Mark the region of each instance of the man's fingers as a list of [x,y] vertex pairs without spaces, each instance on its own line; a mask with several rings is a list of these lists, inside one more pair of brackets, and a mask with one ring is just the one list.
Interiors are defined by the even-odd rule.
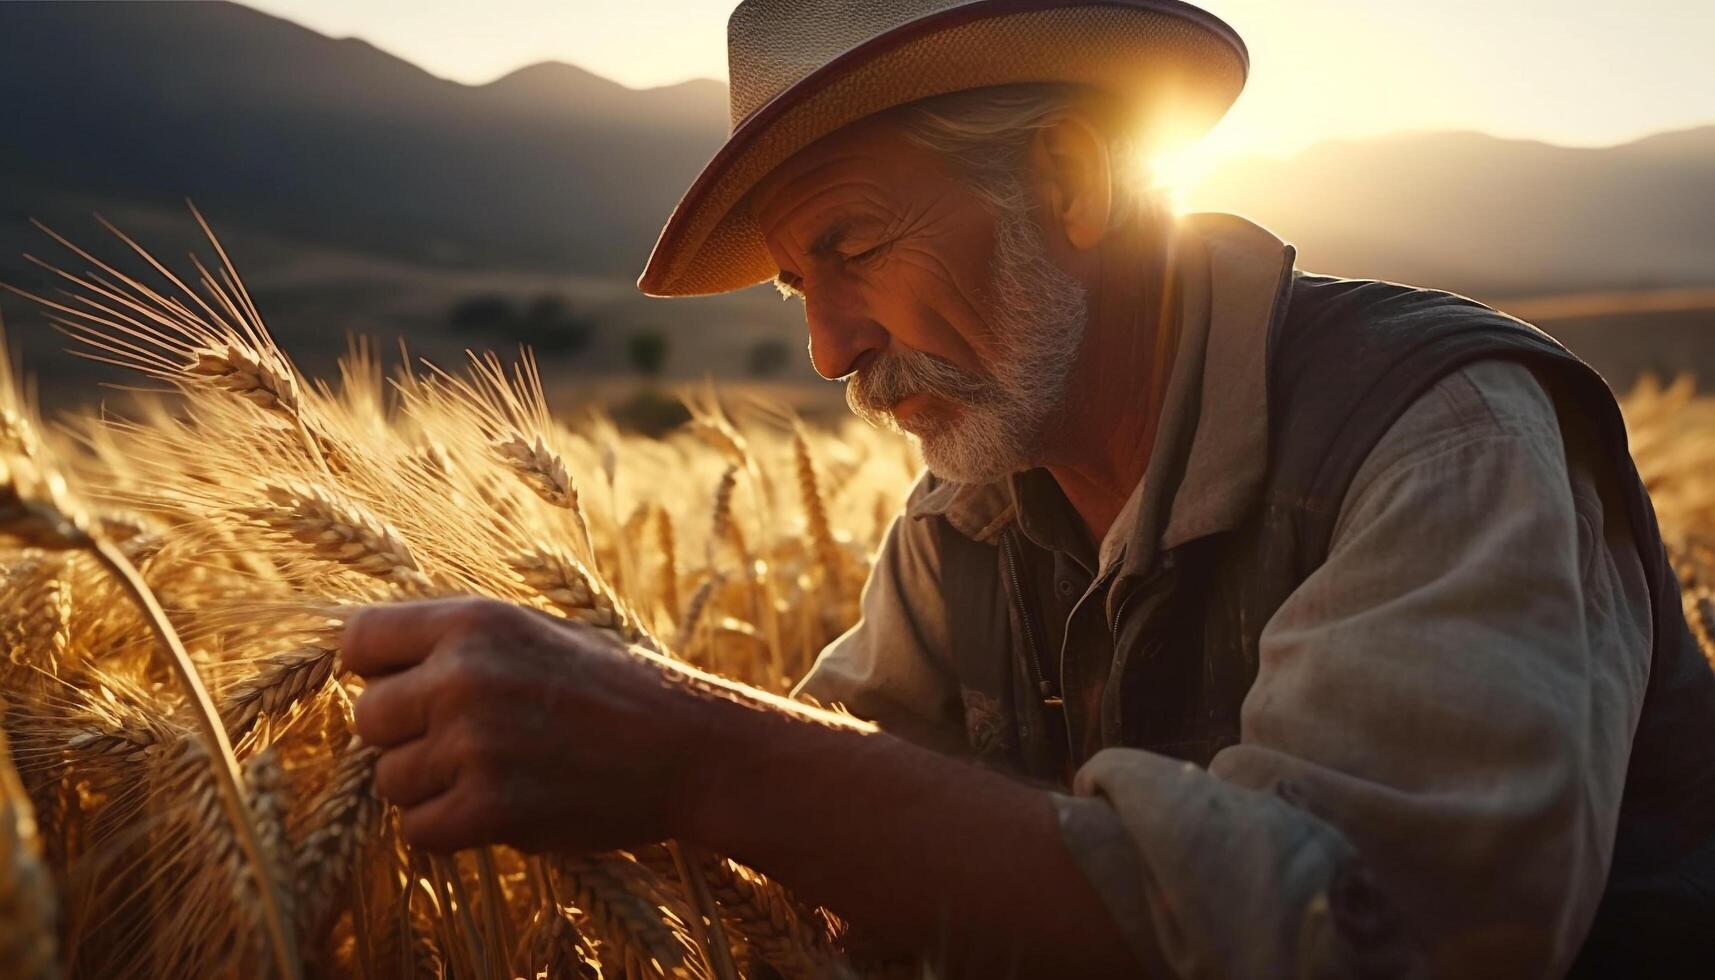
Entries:
[[376,764],[374,782],[376,792],[402,808],[415,806],[443,793],[454,784],[457,773],[456,763],[448,760],[445,752],[437,752],[431,738],[419,738],[383,752]]
[[415,601],[372,606],[359,611],[347,621],[341,640],[341,660],[346,669],[365,678],[406,669],[424,661],[450,630],[468,627],[487,604],[465,599]]
[[354,703],[354,730],[367,743],[385,749],[421,738],[428,730],[427,687],[431,679],[427,668],[374,678]]
[[488,798],[490,794],[473,792],[468,780],[418,805],[402,810],[400,817],[400,833],[408,844],[433,852],[446,853],[494,843],[497,829],[493,824],[492,817],[497,801]]

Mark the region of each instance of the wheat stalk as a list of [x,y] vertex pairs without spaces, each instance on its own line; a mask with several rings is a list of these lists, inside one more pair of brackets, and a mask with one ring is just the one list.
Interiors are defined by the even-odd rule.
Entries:
[[[262,856],[258,861],[244,844],[240,829],[227,819],[221,793],[202,743],[189,737],[155,757],[154,802],[165,810],[165,822],[156,827],[156,840],[178,872],[181,891],[174,895],[153,938],[154,957],[159,969],[171,975],[202,975],[226,971],[240,963],[255,963],[263,951],[252,948],[253,939],[268,940],[268,933],[256,931],[252,916],[266,916],[271,903],[265,898],[282,890],[281,866],[275,856],[281,847],[279,772],[267,752],[243,763],[243,792],[249,817],[243,826],[251,828]],[[222,915],[218,932],[198,927],[211,912]],[[295,938],[288,933],[288,949],[296,950]]]
[[264,924],[270,936],[275,964],[282,978],[293,980],[301,976],[301,968],[281,892],[265,873],[268,863],[261,836],[244,798],[238,763],[215,708],[188,653],[153,593],[117,546],[99,537],[93,541],[94,555],[120,583],[144,615],[159,642],[167,648],[173,668],[194,707],[194,715],[203,744],[209,747],[208,755],[222,807],[250,867],[262,883],[258,890]]

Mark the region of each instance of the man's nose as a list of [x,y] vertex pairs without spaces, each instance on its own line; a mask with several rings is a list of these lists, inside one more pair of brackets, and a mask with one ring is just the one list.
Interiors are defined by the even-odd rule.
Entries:
[[810,341],[810,353],[814,369],[823,379],[834,380],[846,377],[859,368],[866,355],[883,350],[888,344],[889,336],[886,330],[849,296],[821,295],[812,290],[806,298],[806,317]]

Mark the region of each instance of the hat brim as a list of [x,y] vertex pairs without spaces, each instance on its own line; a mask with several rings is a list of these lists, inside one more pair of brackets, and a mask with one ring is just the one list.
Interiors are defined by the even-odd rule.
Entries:
[[801,80],[743,120],[691,186],[667,222],[637,286],[646,294],[664,297],[722,293],[764,282],[778,273],[744,198],[775,168],[824,137],[876,113],[930,97],[982,87],[1033,82],[1072,82],[1109,91],[1134,104],[1146,138],[1191,140],[1201,136],[1219,120],[1242,90],[1248,70],[1248,54],[1240,37],[1219,18],[1175,0],[978,0],[921,18],[857,46]]

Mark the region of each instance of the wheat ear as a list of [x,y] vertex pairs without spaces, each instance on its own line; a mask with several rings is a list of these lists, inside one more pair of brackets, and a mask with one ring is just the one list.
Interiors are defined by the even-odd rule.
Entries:
[[635,863],[613,856],[597,856],[559,861],[555,868],[556,889],[560,899],[578,908],[589,933],[627,959],[633,957],[663,972],[683,964],[687,950],[683,941],[664,920],[659,909],[641,893],[651,889],[630,886],[641,878],[653,878],[648,871]]
[[503,439],[497,440],[492,444],[493,453],[516,477],[546,503],[570,513],[585,548],[593,557],[593,542],[581,504],[579,494],[562,457],[548,446],[543,436],[538,434],[531,439],[515,432]]
[[392,527],[353,501],[327,489],[303,483],[265,483],[263,492],[266,502],[246,509],[246,515],[310,547],[317,557],[348,566],[354,570],[414,590],[427,591],[431,585],[404,541]]
[[185,375],[219,390],[237,395],[265,410],[296,418],[300,415],[302,404],[298,385],[290,371],[272,364],[261,353],[239,345],[229,343],[191,351],[191,361],[183,367]]
[[577,507],[579,499],[563,459],[548,447],[543,437],[538,435],[531,441],[522,435],[514,433],[508,437],[494,442],[492,448],[497,458],[525,484],[546,502],[555,507],[569,509]]
[[699,847],[675,840],[666,842],[665,846],[675,864],[678,878],[683,884],[692,902],[692,932],[704,955],[706,964],[716,980],[739,980],[737,968],[733,960],[732,949],[719,909],[712,895],[703,868],[707,858]]
[[545,973],[547,980],[575,980],[592,975],[595,965],[593,961],[594,954],[570,915],[554,904],[538,910],[520,940],[512,965],[513,975],[534,979]]
[[65,743],[67,750],[78,763],[94,767],[134,765],[143,762],[161,741],[161,733],[146,724],[103,726],[86,724],[78,727]]
[[567,616],[600,628],[614,631],[628,642],[637,643],[659,652],[661,646],[641,625],[631,611],[618,601],[584,565],[567,553],[548,546],[539,546],[513,556],[509,560],[510,567],[525,583]]
[[[244,760],[243,766],[266,860],[267,881],[282,895],[290,894],[289,873],[294,870],[286,828],[287,813],[286,776],[277,751],[271,746]],[[255,902],[255,891],[268,885],[246,877],[246,906]]]
[[0,456],[0,539],[17,546],[53,551],[83,550],[91,547],[92,537],[88,531],[86,518],[67,502],[63,478],[24,459],[7,459]]
[[710,447],[714,449],[732,465],[741,468],[749,468],[752,459],[747,441],[724,417],[714,412],[698,413],[690,425],[693,435]]
[[793,449],[796,475],[807,526],[822,573],[823,582],[830,588],[839,589],[841,581],[840,570],[842,562],[842,554],[832,532],[830,520],[808,441],[801,427],[794,428]]
[[29,688],[50,677],[57,677],[71,655],[70,617],[71,613],[71,587],[62,574],[66,562],[51,555],[24,560],[9,570],[0,597],[4,602],[5,620],[0,626],[0,638],[15,660],[28,653],[36,656],[38,672],[27,672],[18,686]]
[[352,736],[336,757],[332,773],[322,794],[310,805],[304,817],[310,828],[294,854],[295,877],[298,883],[298,920],[306,935],[319,935],[336,908],[340,891],[355,873],[363,845],[373,834],[381,809],[372,792],[374,768],[380,752]]
[[1683,603],[1687,621],[1695,641],[1712,666],[1715,666],[1715,601],[1708,590],[1698,588],[1695,592],[1688,590]]
[[292,650],[262,657],[259,671],[233,685],[222,700],[221,711],[232,737],[236,739],[250,730],[260,716],[279,717],[304,698],[319,690],[336,671],[338,644],[331,640],[320,640]]
[[705,879],[728,927],[745,941],[786,980],[820,980],[829,976],[835,968],[837,954],[825,933],[800,911],[797,904],[781,886],[724,858],[710,857],[702,863]]
[[0,407],[0,452],[28,457],[37,455],[40,450],[40,441],[33,424],[25,414],[8,407]]
[[681,656],[689,656],[692,649],[698,628],[716,589],[723,580],[722,576],[710,573],[702,582],[694,593],[679,623],[673,647]]
[[740,470],[735,464],[724,471],[713,496],[710,517],[710,529],[707,544],[706,564],[713,569],[717,550],[722,542],[731,542],[744,564],[749,565],[748,547],[734,516],[734,497]]
[[660,602],[667,610],[673,623],[679,622],[683,614],[680,604],[681,599],[678,578],[679,574],[676,553],[677,549],[674,522],[670,512],[658,504],[655,509],[656,519],[656,539],[657,549],[661,556],[662,564],[660,579]]
[[31,805],[12,763],[4,732],[0,729],[0,976],[22,980],[52,980],[59,975],[52,878],[36,852],[36,825]]

